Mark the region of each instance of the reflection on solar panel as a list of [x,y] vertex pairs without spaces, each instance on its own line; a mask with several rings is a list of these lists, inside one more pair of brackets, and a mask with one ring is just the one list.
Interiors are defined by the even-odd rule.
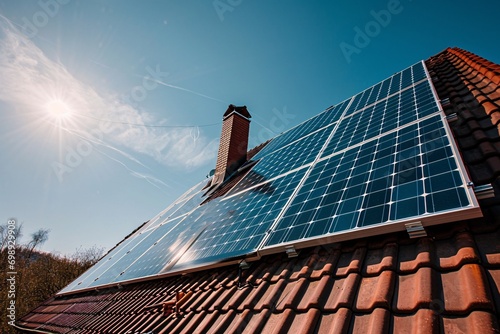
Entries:
[[420,221],[428,225],[479,216],[477,201],[467,186],[468,177],[463,173],[463,166],[457,155],[425,69],[420,62],[346,100],[276,137],[253,158],[256,162],[248,173],[224,196],[207,201],[203,182],[194,187],[173,204],[120,244],[104,258],[61,292],[66,293],[160,275],[172,274],[241,259],[249,256],[254,257],[283,250],[285,246],[306,247],[315,243],[337,241],[404,229],[404,223]]
[[269,228],[276,218],[304,175],[307,169],[303,168],[235,195],[229,198],[210,202],[206,206],[205,211],[198,222],[207,226],[203,233],[183,256],[179,261],[176,268],[183,268],[206,262],[215,262],[255,252]]
[[144,226],[142,230],[150,229],[171,219],[179,217],[184,215],[190,212],[198,206],[199,206],[203,199],[203,193],[204,195],[203,187],[208,181],[203,181],[195,186],[191,189],[179,199],[170,206],[159,215],[148,222],[147,226]]
[[298,139],[310,134],[323,127],[334,123],[338,120],[350,100],[346,100],[328,109],[316,116],[289,130],[276,138],[261,151],[256,155],[255,159],[257,159],[287,145],[288,144]]

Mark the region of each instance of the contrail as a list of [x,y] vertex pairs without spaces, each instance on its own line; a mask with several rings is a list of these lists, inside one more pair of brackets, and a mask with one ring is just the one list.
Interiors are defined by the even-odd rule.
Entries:
[[[228,102],[209,96],[189,89],[174,85],[163,82],[152,78],[148,77],[148,80],[152,81],[164,86],[176,89],[190,93],[194,94],[198,96],[213,100],[219,102],[223,103],[228,104]],[[115,69],[107,65],[97,61],[93,60],[90,60],[94,63],[98,65],[108,69],[115,70]],[[140,78],[144,78],[144,77],[138,74],[133,73],[132,75],[137,77]]]
[[[40,119],[45,105],[53,99],[60,99],[79,108],[73,111],[83,117],[104,121],[97,117],[97,111],[106,111],[106,115],[117,120],[110,120],[106,122],[145,128],[156,128],[153,130],[135,131],[115,131],[108,136],[111,141],[131,150],[131,154],[136,153],[145,154],[166,166],[176,168],[190,168],[202,166],[213,158],[213,152],[203,150],[209,140],[201,131],[195,145],[184,139],[190,136],[189,128],[215,125],[221,123],[189,126],[170,125],[159,123],[155,125],[152,115],[144,111],[122,101],[117,94],[104,94],[97,91],[93,87],[78,80],[60,63],[50,59],[7,18],[0,13],[0,79],[0,100],[19,106],[25,106],[35,113],[35,119]],[[87,135],[83,135],[84,139],[114,151],[145,168],[149,168],[124,152],[116,148]],[[161,82],[156,83],[160,85],[184,91],[211,100],[222,102],[222,100],[181,87]],[[84,129],[78,130],[71,126],[66,132],[84,134]]]
[[149,79],[159,84],[176,89],[188,92],[199,96],[219,102],[227,104],[228,102],[212,97],[208,96],[204,94],[199,93],[185,88],[173,85],[157,80]]
[[63,127],[61,127],[61,129],[69,133],[79,137],[83,139],[84,140],[91,142],[97,145],[102,145],[100,146],[106,147],[112,150],[117,152],[122,155],[126,158],[138,164],[147,169],[151,170],[151,168],[150,168],[139,161],[127,153],[106,143],[101,140],[97,139],[93,139],[86,136],[81,135],[76,132],[79,130],[74,130]]

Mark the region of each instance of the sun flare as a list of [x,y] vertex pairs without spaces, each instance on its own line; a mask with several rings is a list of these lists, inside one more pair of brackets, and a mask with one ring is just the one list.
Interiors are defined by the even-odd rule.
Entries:
[[73,113],[72,109],[69,104],[62,100],[58,99],[54,99],[46,103],[45,108],[46,111],[52,120],[60,123],[67,120],[71,119]]

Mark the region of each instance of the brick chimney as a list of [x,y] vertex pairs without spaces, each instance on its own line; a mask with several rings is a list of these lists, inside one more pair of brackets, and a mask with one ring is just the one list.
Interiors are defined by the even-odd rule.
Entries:
[[246,161],[247,157],[249,130],[250,120],[251,116],[245,106],[235,106],[231,104],[223,115],[223,122],[216,167],[212,184],[222,183],[228,176],[238,168]]

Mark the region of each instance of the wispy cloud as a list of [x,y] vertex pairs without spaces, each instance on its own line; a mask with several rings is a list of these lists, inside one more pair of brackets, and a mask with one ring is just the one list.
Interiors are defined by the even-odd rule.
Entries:
[[[206,163],[215,156],[217,148],[217,140],[211,140],[197,129],[193,133],[193,128],[154,128],[137,126],[136,124],[146,125],[160,122],[153,115],[123,101],[118,95],[105,94],[78,80],[60,63],[50,59],[29,39],[22,34],[4,17],[0,15],[0,100],[17,105],[24,105],[34,110],[38,110],[52,98],[61,98],[75,108],[77,113],[88,117],[81,117],[82,122],[68,132],[76,133],[98,127],[103,130],[104,135],[99,141],[100,147],[119,150],[116,146],[126,149],[148,156],[165,165],[181,168],[195,168]],[[159,83],[163,85],[178,88],[163,82]],[[112,120],[120,123],[107,122],[103,120]],[[163,120],[163,125],[169,125],[167,121]]]

